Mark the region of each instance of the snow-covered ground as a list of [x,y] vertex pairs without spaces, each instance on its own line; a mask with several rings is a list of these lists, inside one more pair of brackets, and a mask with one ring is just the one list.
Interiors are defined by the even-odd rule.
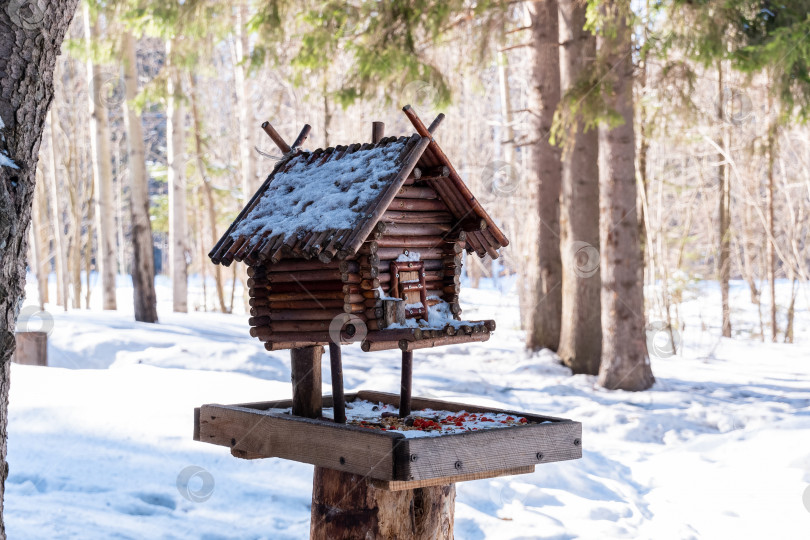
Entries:
[[[685,325],[678,354],[651,358],[657,382],[651,391],[639,393],[611,392],[597,387],[593,376],[573,376],[547,351],[530,356],[522,350],[515,296],[508,291],[465,289],[463,296],[465,316],[498,319],[498,330],[491,341],[416,352],[413,391],[418,395],[566,417],[583,422],[583,460],[539,466],[534,474],[457,484],[456,531],[457,539],[578,538],[720,539],[809,538],[810,526],[810,314],[807,290],[798,295],[795,345],[764,343],[750,338],[760,324],[742,283],[732,284],[733,316],[740,340],[719,339],[717,286],[698,283],[679,309]],[[44,324],[52,329],[49,344],[50,368],[12,365],[9,438],[10,472],[6,486],[5,517],[9,539],[106,538],[300,539],[308,536],[312,467],[276,459],[248,461],[232,458],[227,449],[192,441],[192,409],[204,403],[230,403],[290,397],[288,353],[268,353],[247,334],[246,316],[211,313],[172,314],[166,281],[159,280],[159,325],[132,323],[131,289],[122,277],[119,292],[120,312],[63,311],[50,307]],[[363,354],[356,345],[344,349],[345,389],[398,390],[400,356],[394,351]],[[24,314],[32,317],[37,292],[31,284]],[[649,336],[657,351],[666,351],[665,335]],[[786,306],[787,284],[780,284],[778,302]],[[27,324],[31,330],[39,325],[37,314]]]

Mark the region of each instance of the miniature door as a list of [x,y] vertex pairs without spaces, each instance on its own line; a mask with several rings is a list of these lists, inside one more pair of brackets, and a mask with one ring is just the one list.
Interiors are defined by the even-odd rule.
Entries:
[[391,281],[390,295],[403,299],[405,303],[405,318],[420,318],[427,321],[428,317],[424,263],[420,261],[392,261],[390,265]]

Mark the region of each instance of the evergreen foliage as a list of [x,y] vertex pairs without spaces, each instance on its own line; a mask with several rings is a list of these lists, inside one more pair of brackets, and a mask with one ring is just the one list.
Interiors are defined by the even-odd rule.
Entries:
[[[373,95],[382,88],[389,99],[393,97],[391,89],[402,88],[415,81],[427,83],[435,90],[437,105],[449,104],[452,92],[445,75],[430,57],[431,48],[446,41],[452,29],[464,25],[476,33],[480,57],[489,50],[488,45],[501,34],[492,30],[502,28],[502,20],[509,3],[503,0],[485,0],[473,3],[466,0],[403,0],[395,2],[363,2],[352,4],[332,0],[308,2],[300,15],[294,18],[289,17],[290,4],[282,0],[267,3],[250,24],[262,38],[254,58],[254,63],[270,58],[281,59],[276,48],[290,36],[300,38],[300,46],[293,55],[292,63],[298,70],[298,82],[309,74],[325,71],[339,54],[349,54],[355,69],[346,74],[334,96],[343,106]],[[458,58],[459,63],[476,58]]]

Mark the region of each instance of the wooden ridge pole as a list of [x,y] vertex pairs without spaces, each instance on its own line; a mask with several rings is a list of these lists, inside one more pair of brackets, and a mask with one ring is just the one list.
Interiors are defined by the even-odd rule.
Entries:
[[290,147],[273,127],[269,122],[265,121],[261,126],[265,132],[277,146],[281,150],[283,154],[287,154],[291,151]]
[[430,125],[428,128],[428,133],[429,131],[432,135],[445,118],[445,117],[444,113],[440,113],[434,120]]
[[311,130],[311,126],[309,124],[305,124],[298,136],[295,140],[291,148],[296,149],[300,147],[305,142],[308,137]]
[[380,142],[384,136],[384,123],[376,121],[372,123],[372,143],[376,144]]

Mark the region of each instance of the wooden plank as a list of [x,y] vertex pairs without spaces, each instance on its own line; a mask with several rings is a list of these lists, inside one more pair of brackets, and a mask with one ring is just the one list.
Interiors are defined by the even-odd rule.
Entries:
[[440,346],[454,345],[475,342],[481,342],[489,340],[491,334],[487,333],[479,333],[477,334],[459,334],[452,336],[445,335],[445,336],[405,342],[400,340],[400,348],[404,351],[409,351]]
[[[508,471],[520,468],[527,472],[537,464],[578,458],[582,456],[581,436],[582,428],[578,422],[517,411],[508,411],[454,402],[414,397],[412,401],[413,410],[431,408],[438,410],[502,413],[528,418],[532,424],[431,437],[408,439],[401,434],[335,423],[330,420],[304,418],[282,413],[278,409],[290,408],[291,400],[255,403],[236,406],[206,405],[200,408],[195,434],[198,440],[229,447],[234,455],[248,459],[259,457],[279,457],[390,482],[397,481],[437,482],[437,485],[464,480],[512,474]],[[362,391],[346,396],[346,402],[361,399],[398,406],[400,396],[383,392]],[[332,406],[332,397],[323,396],[324,406]],[[403,484],[391,484],[392,488],[409,489]]]
[[[279,400],[258,402],[251,402],[231,405],[234,407],[266,411],[272,409],[286,409],[292,407],[292,399]],[[322,406],[328,408],[333,406],[333,400],[331,395],[324,395],[322,398]],[[347,403],[357,399],[357,392],[344,394],[344,398]]]
[[398,444],[406,439],[400,434],[390,433],[326,421],[272,413],[240,407],[217,405],[203,405],[200,412],[200,441],[235,449],[250,454],[287,459],[381,479],[394,479],[394,455],[398,450]]
[[424,479],[422,480],[405,480],[407,481],[395,480],[389,481],[373,479],[368,479],[375,488],[390,491],[400,491],[442,485],[464,481],[487,479],[498,477],[533,473],[535,470],[535,465],[519,467],[508,469],[466,474],[462,474],[449,477]]
[[416,480],[466,474],[581,458],[581,424],[574,422],[558,422],[525,427],[501,428],[436,437],[407,439],[408,454],[413,457],[405,463],[400,478]]

